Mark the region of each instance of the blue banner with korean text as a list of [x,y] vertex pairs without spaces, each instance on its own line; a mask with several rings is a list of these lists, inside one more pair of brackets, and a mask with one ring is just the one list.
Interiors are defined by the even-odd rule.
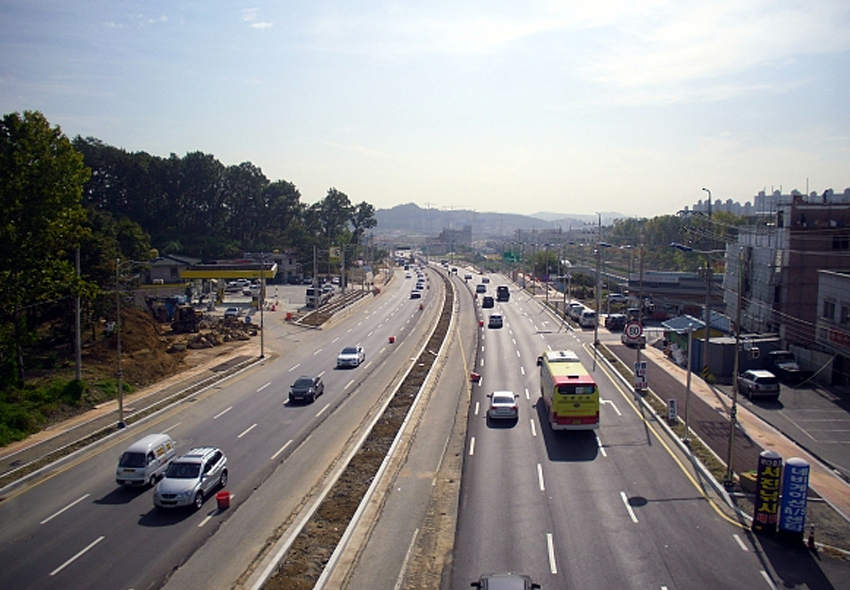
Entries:
[[804,535],[805,521],[807,510],[807,499],[810,465],[803,459],[795,457],[787,460],[785,465],[780,508],[779,536],[785,540],[802,543]]

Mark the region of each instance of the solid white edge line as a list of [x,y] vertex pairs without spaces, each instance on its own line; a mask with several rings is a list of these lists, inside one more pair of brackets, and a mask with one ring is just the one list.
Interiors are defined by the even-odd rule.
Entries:
[[776,585],[775,585],[767,572],[761,569],[760,573],[771,589],[772,590],[777,590],[777,589]]
[[228,407],[213,417],[214,420],[220,417],[230,411],[233,407],[234,406],[230,406]]
[[275,459],[293,442],[291,438],[287,443],[282,446],[270,459],[270,460],[274,460]]
[[547,540],[548,556],[550,564],[550,572],[553,576],[557,574],[557,568],[555,558],[555,553],[554,548],[553,537],[552,533],[547,533]]
[[40,522],[39,524],[43,525],[66,511],[85,499],[91,495],[88,493],[78,499],[72,502],[66,506]]
[[417,527],[414,532],[410,543],[401,566],[400,571],[393,590],[401,590],[407,566],[415,546],[416,541],[419,533],[419,528]]
[[91,549],[105,538],[104,536],[101,536],[87,546],[69,559],[49,574],[51,576],[55,575],[61,571],[66,567],[85,553]]
[[634,523],[638,523],[638,520],[632,508],[629,503],[625,492],[621,491],[620,494],[622,500],[629,514],[631,519]]

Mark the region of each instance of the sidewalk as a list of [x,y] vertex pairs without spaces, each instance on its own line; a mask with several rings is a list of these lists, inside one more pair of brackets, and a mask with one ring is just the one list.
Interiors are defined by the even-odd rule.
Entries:
[[[850,486],[813,456],[750,411],[741,404],[737,404],[738,428],[736,432],[733,460],[734,472],[739,473],[755,470],[759,452],[768,449],[778,452],[786,462],[790,457],[800,457],[810,464],[810,487],[846,519],[850,518]],[[728,451],[729,415],[731,401],[724,393],[712,388],[697,376],[692,375],[689,409],[689,427],[725,462]],[[680,418],[684,419],[687,371],[669,359],[659,349],[649,346],[642,350],[642,359],[647,361],[650,389],[663,400],[676,399]],[[629,368],[634,363],[635,350],[619,345],[607,345]]]

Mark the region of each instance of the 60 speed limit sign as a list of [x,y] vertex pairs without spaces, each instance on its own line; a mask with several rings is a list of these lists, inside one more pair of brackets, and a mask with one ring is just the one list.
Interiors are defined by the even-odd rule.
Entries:
[[643,330],[641,324],[638,322],[631,322],[627,324],[624,330],[626,337],[632,340],[638,340],[642,336]]

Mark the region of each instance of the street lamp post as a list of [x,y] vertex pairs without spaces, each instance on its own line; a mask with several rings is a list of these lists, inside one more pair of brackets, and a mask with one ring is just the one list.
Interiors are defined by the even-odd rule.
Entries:
[[121,312],[119,283],[120,267],[120,258],[116,258],[116,275],[115,279],[116,303],[116,309],[117,313],[116,322],[116,338],[117,360],[117,378],[118,400],[118,429],[125,428],[123,398],[123,377],[122,362],[121,339]]
[[707,188],[702,187],[702,190],[707,192],[708,194],[708,217],[711,218],[712,216],[712,212],[711,191]]
[[733,485],[734,481],[734,452],[735,432],[737,421],[737,401],[738,387],[739,359],[740,333],[743,279],[743,274],[742,270],[743,262],[743,248],[739,248],[738,259],[738,283],[737,304],[735,328],[735,345],[733,367],[732,400],[730,412],[730,428],[727,455],[727,468],[724,481],[724,486],[729,487]]

